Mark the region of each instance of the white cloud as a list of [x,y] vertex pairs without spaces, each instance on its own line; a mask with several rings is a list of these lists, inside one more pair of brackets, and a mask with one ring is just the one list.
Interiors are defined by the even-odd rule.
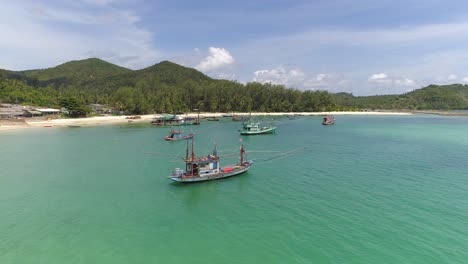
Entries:
[[447,80],[452,81],[456,80],[458,77],[456,74],[450,74],[447,78]]
[[384,83],[391,81],[386,73],[379,73],[371,75],[368,79],[369,82]]
[[328,73],[311,74],[305,73],[301,68],[290,68],[287,66],[282,66],[268,70],[259,70],[255,71],[253,81],[264,83],[268,83],[285,85],[288,88],[297,88],[303,90],[327,90],[333,92],[341,92],[345,90],[344,87],[353,83],[355,81],[345,78],[344,74]]
[[417,86],[416,82],[413,80],[406,78],[402,78],[404,79],[395,79],[394,81],[395,85],[404,86]]
[[3,3],[0,12],[0,31],[8,38],[0,38],[0,68],[19,70],[50,67],[71,60],[82,59],[93,56],[127,67],[137,69],[156,63],[161,56],[160,52],[152,46],[153,34],[136,24],[139,18],[130,11],[104,6],[97,9],[82,9],[73,4],[63,5],[59,8],[51,4],[38,4],[20,1]]
[[303,85],[305,89],[320,90],[327,90],[333,92],[340,92],[344,90],[342,86],[351,84],[353,81],[345,78],[344,74],[328,73],[321,73],[317,74],[311,78],[305,80]]
[[385,73],[378,73],[372,75],[368,78],[368,82],[372,85],[375,85],[380,88],[387,88],[389,92],[395,92],[397,93],[402,92],[406,92],[412,90],[412,88],[420,88],[416,81],[405,77],[389,75]]
[[462,79],[463,84],[464,83],[468,83],[468,76],[463,78]]
[[258,70],[254,72],[254,81],[262,83],[282,84],[288,86],[302,86],[304,80],[305,74],[299,69],[287,69],[281,66],[274,69],[268,70]]
[[234,63],[234,59],[232,55],[231,55],[229,51],[223,48],[210,47],[208,51],[209,55],[200,62],[196,67],[198,69],[202,71],[207,71],[207,72],[219,69],[229,65],[232,65]]
[[221,79],[230,80],[236,80],[237,78],[237,76],[235,74],[231,73],[219,73],[217,77]]

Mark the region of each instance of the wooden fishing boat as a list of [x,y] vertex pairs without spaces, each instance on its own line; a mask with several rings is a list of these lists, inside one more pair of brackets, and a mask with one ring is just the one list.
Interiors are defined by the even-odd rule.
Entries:
[[328,116],[325,116],[322,122],[322,125],[331,125],[335,124],[335,120],[333,116],[326,115]]
[[153,125],[160,126],[174,126],[185,125],[185,122],[183,118],[179,116],[175,115],[164,115],[151,121],[152,126]]
[[193,148],[193,139],[192,141],[192,147],[191,156],[189,153],[188,142],[187,142],[185,162],[185,170],[177,167],[169,178],[174,181],[184,183],[189,183],[213,180],[221,179],[230,177],[244,173],[249,169],[253,162],[250,160],[244,160],[245,150],[242,144],[240,148],[240,162],[232,165],[221,167],[220,162],[220,157],[217,155],[216,144],[211,155],[196,157]]
[[166,136],[163,138],[167,141],[175,141],[189,139],[194,137],[194,133],[186,134],[188,135],[183,135],[181,131],[179,130],[174,130],[172,128],[168,136]]
[[272,134],[276,132],[276,126],[270,125],[261,127],[259,122],[249,121],[243,122],[243,126],[241,130],[239,130],[241,135],[251,135],[268,134]]
[[232,117],[232,121],[243,121],[245,119],[244,116],[238,115],[233,115]]

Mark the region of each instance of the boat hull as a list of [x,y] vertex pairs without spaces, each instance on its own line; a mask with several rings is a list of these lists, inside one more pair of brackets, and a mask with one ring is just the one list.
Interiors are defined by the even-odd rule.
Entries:
[[245,131],[241,130],[240,133],[242,135],[252,135],[269,134],[274,134],[276,130],[276,127],[272,127],[274,128],[269,128],[256,131]]
[[167,141],[173,141],[184,140],[189,139],[194,137],[194,134],[190,134],[179,138],[173,138],[175,137],[171,138],[170,136],[166,136],[163,138]]
[[174,181],[182,183],[191,183],[207,181],[214,180],[222,179],[242,174],[248,171],[252,163],[252,161],[247,161],[245,166],[242,167],[229,172],[223,172],[208,176],[188,177],[180,177],[170,176],[169,178]]
[[330,125],[334,125],[334,122],[322,122],[322,125],[326,125],[324,126]]

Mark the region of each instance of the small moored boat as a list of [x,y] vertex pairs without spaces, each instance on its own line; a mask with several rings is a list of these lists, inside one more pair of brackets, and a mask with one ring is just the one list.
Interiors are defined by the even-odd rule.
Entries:
[[183,135],[181,131],[179,130],[174,130],[172,128],[168,136],[166,136],[163,138],[167,141],[173,141],[189,139],[194,137],[194,133],[186,134],[188,135]]
[[270,125],[261,127],[259,122],[249,121],[243,122],[243,126],[241,130],[239,130],[241,135],[250,135],[267,134],[271,134],[275,133],[276,129],[276,126]]
[[322,125],[333,125],[335,122],[335,120],[333,116],[326,115],[328,116],[325,116],[322,122]]

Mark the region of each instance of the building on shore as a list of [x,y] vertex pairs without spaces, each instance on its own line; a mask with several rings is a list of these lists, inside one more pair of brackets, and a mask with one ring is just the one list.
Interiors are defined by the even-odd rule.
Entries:
[[23,109],[19,109],[11,107],[10,108],[0,107],[0,119],[11,119],[18,118],[23,116]]
[[40,112],[43,115],[41,116],[58,115],[60,114],[60,110],[59,109],[47,108],[37,108],[33,110]]
[[26,117],[37,117],[42,116],[42,113],[38,111],[30,109],[26,109],[24,110],[23,111],[23,116]]
[[32,108],[29,106],[23,106],[16,104],[0,103],[0,118],[3,119],[16,119],[20,118],[24,116],[24,111]]
[[86,106],[91,109],[91,111],[97,114],[110,114],[114,111],[113,110],[112,108],[105,107],[104,105],[98,104],[90,104]]

